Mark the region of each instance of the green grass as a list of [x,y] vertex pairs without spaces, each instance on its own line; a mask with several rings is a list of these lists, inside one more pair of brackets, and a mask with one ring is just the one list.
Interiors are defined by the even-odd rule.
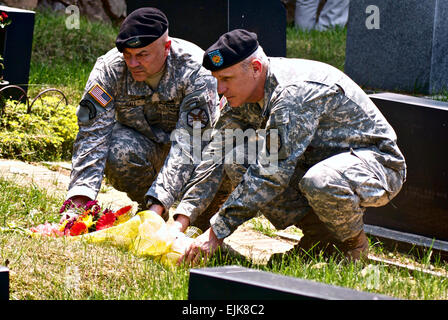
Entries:
[[346,28],[337,28],[322,32],[315,30],[305,31],[289,26],[287,29],[287,57],[292,58],[300,58],[321,61],[329,64],[343,71],[345,62],[346,30]]
[[[188,290],[189,268],[181,266],[173,269],[150,258],[138,257],[122,249],[104,244],[91,244],[83,242],[73,242],[63,238],[41,238],[31,237],[21,231],[45,222],[58,222],[60,217],[58,213],[63,199],[51,196],[34,185],[23,187],[13,181],[9,181],[0,177],[0,265],[7,265],[10,270],[10,299],[54,300],[66,299],[99,300],[137,300],[144,299],[167,300],[182,300],[187,298]],[[209,263],[213,264],[220,263],[243,264],[245,259],[225,257],[217,257]]]
[[[157,299],[157,300],[188,299],[188,290],[189,268],[184,266],[172,268],[165,266],[150,258],[138,257],[122,249],[105,244],[91,244],[83,242],[72,242],[62,238],[35,238],[21,232],[21,228],[28,228],[47,221],[56,223],[59,219],[58,211],[63,199],[49,195],[34,185],[23,187],[14,182],[0,178],[0,265],[7,265],[10,270],[10,299],[55,300],[63,299],[122,300]],[[448,278],[395,267],[380,263],[373,263],[369,265],[348,263],[333,258],[325,259],[321,256],[311,256],[307,259],[301,259],[296,256],[288,257],[270,266],[256,265],[242,257],[231,256],[220,252],[202,266],[237,265],[359,290],[387,295],[405,299],[447,299],[448,285]],[[438,263],[430,266],[434,270],[441,270],[448,272],[447,264]],[[373,250],[378,254],[388,254],[379,244],[375,244]],[[430,268],[426,256],[421,259]],[[270,227],[262,224],[265,230]]]

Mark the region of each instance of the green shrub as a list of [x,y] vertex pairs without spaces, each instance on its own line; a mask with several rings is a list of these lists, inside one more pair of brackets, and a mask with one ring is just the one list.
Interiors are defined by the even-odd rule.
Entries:
[[30,161],[44,161],[67,160],[71,158],[72,150],[72,146],[78,130],[75,106],[62,103],[57,105],[58,97],[46,97],[35,101],[30,112],[28,115],[26,105],[21,103],[17,104],[13,101],[7,101],[0,118],[0,158],[6,158]]

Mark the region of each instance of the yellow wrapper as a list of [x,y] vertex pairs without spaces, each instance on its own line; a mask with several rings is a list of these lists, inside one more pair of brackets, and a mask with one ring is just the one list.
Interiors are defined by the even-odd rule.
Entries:
[[82,235],[68,238],[74,240],[83,240],[93,243],[99,243],[106,242],[116,246],[123,247],[137,255],[142,256],[149,256],[156,257],[163,263],[170,266],[174,266],[181,255],[182,248],[179,249],[179,244],[173,250],[172,245],[176,239],[176,235],[170,233],[166,223],[161,217],[154,212],[150,211],[143,211],[127,221],[116,226]]

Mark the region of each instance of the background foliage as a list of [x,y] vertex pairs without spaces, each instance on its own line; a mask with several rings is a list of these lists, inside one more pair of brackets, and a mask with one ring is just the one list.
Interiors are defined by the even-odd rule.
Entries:
[[72,105],[59,104],[59,106],[55,108],[60,97],[49,97],[41,100],[36,100],[33,106],[31,113],[27,113],[27,108],[25,104],[19,103],[9,102],[4,109],[0,118],[0,158],[7,158],[31,161],[44,161],[67,160],[71,159],[71,154],[72,146],[78,129],[75,112],[76,108]]

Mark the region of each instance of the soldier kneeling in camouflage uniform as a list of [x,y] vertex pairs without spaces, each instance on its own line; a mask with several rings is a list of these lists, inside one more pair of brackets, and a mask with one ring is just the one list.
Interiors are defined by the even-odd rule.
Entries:
[[[245,221],[261,213],[279,230],[292,225],[300,227],[304,234],[298,246],[306,250],[318,243],[323,247],[335,245],[349,259],[357,260],[366,257],[368,252],[368,240],[363,230],[363,215],[365,207],[386,205],[399,192],[406,178],[406,162],[396,143],[396,133],[362,89],[343,73],[330,65],[311,60],[266,57],[258,43],[256,34],[239,29],[225,34],[205,52],[203,64],[218,79],[218,93],[227,98],[228,104],[222,107],[215,129],[215,136],[226,129],[257,130],[264,129],[278,133],[277,163],[273,164],[260,161],[253,163],[221,163],[207,159],[197,167],[192,182],[197,181],[178,206],[177,213],[192,217],[200,216],[212,195],[221,184],[224,175],[232,181],[233,191],[210,221],[212,227],[198,237],[182,258],[187,262],[197,261],[200,253],[206,256],[214,252],[231,233]],[[264,145],[268,152],[274,152],[268,138]]]
[[[216,81],[202,65],[203,50],[192,43],[168,36],[168,22],[164,13],[154,8],[141,8],[130,14],[122,23],[116,42],[116,47],[98,59],[88,80],[85,91],[77,111],[79,130],[74,146],[71,179],[67,196],[77,205],[96,198],[101,185],[104,173],[112,185],[117,189],[124,192],[143,209],[148,208],[158,213],[166,220],[168,216],[168,208],[181,196],[195,165],[179,161],[179,148],[172,147],[178,142],[171,140],[171,133],[176,129],[193,130],[194,121],[205,131],[218,114],[218,96],[216,90]],[[188,225],[188,221],[180,221],[184,216],[178,216],[179,228],[183,231]]]

